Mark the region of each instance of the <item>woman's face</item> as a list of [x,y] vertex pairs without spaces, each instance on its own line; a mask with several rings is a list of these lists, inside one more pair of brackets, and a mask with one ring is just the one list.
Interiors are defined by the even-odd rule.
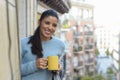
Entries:
[[40,21],[40,36],[43,42],[44,41],[50,40],[51,37],[54,33],[57,27],[58,19],[56,17],[52,16],[47,16],[49,17],[46,17]]

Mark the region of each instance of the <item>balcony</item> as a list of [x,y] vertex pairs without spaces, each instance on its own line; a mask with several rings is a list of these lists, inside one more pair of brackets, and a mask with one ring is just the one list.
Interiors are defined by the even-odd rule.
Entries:
[[91,44],[86,44],[85,47],[85,49],[93,49],[93,45]]
[[82,51],[77,51],[72,53],[74,53],[74,55],[82,54],[84,52]]
[[62,14],[70,12],[69,11],[70,6],[71,7],[70,1],[60,0],[37,0],[43,3],[57,11]]
[[93,35],[93,31],[85,31],[85,35],[90,35],[88,36]]
[[87,66],[92,65],[94,64],[94,58],[90,58],[87,60],[85,60],[85,65],[89,65]]
[[76,32],[78,31],[74,32],[74,38],[80,38],[82,36],[82,32]]
[[83,61],[79,61],[78,64],[78,66],[83,66]]
[[82,52],[82,47],[76,44],[76,45],[73,46],[73,50],[75,54],[76,52],[79,53],[80,53],[81,50]]
[[91,72],[95,71],[95,66],[93,65],[88,65],[90,66],[86,65],[85,68],[86,66],[86,70],[87,72]]
[[74,68],[74,69],[79,70],[83,68],[84,68],[84,64],[83,61],[79,61],[77,66],[75,67]]
[[88,44],[93,45],[94,41],[93,37],[85,37],[85,44]]

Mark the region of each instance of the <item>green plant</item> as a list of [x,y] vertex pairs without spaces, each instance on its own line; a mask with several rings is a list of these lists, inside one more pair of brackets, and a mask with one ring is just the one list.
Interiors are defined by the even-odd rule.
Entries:
[[107,74],[113,74],[114,72],[112,68],[110,66],[107,70]]
[[[104,76],[101,74],[99,74],[95,73],[95,74],[87,76],[82,76],[80,80],[106,80]],[[108,79],[107,78],[107,80],[108,80]]]
[[81,51],[82,51],[82,47],[80,46],[77,47],[73,46],[73,50],[74,52]]
[[65,29],[69,28],[69,26],[68,21],[69,23],[68,19],[67,19],[63,21],[63,28]]
[[110,54],[108,47],[107,50],[105,52],[108,57]]
[[81,80],[92,80],[92,77],[88,76],[84,76],[84,78],[83,76]]
[[96,74],[98,75],[93,76],[92,80],[104,80],[104,77],[100,74]]
[[81,51],[82,49],[82,47],[80,46],[78,46],[78,51]]
[[99,54],[99,52],[97,48],[95,48],[95,53],[97,57]]

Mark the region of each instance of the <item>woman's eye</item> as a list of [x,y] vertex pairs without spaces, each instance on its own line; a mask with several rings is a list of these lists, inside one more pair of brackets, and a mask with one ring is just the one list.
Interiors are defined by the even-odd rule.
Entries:
[[45,24],[50,24],[50,22],[46,21]]
[[53,24],[53,27],[57,27],[57,24]]

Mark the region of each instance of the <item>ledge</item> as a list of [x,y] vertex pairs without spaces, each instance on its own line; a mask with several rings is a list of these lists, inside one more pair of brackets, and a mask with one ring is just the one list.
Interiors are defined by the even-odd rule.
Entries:
[[69,5],[67,5],[65,4],[65,0],[63,1],[64,0],[38,0],[41,2],[53,9],[57,11],[62,14],[70,12],[69,11],[70,6],[67,6],[70,5],[69,2],[69,0],[66,0],[68,4]]

